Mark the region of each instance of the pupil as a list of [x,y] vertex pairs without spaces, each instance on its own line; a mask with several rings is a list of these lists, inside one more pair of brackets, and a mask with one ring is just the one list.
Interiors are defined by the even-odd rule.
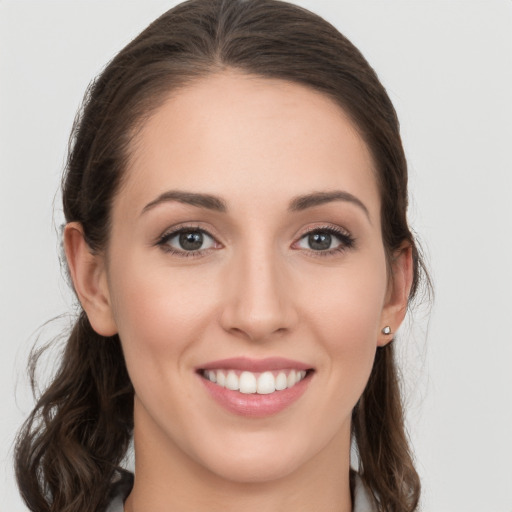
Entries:
[[186,250],[196,250],[200,249],[203,243],[203,237],[202,233],[198,232],[188,232],[186,233],[181,233],[179,237],[180,246]]
[[326,250],[330,248],[331,244],[331,235],[327,233],[315,233],[309,235],[308,239],[311,249],[316,250]]

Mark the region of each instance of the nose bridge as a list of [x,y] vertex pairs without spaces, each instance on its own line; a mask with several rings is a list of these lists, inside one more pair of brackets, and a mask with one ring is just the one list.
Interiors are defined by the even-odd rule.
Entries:
[[229,269],[229,290],[223,314],[223,323],[226,330],[242,333],[251,340],[263,339],[271,334],[288,329],[292,326],[295,318],[293,304],[286,283],[287,272],[277,250],[267,240],[266,243],[255,243],[240,249],[235,255]]

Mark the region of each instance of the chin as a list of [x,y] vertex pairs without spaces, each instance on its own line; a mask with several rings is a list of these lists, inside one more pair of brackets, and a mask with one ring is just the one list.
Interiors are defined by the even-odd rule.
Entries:
[[[335,450],[341,452],[337,436],[313,436],[311,431],[299,429],[292,433],[289,428],[284,430],[280,429],[255,432],[230,432],[228,436],[217,437],[218,442],[213,445],[196,445],[195,460],[209,472],[227,481],[238,483],[255,484],[276,481],[290,477],[318,463],[323,456]],[[209,439],[215,439],[214,435]]]
[[270,457],[263,452],[259,457],[256,453],[252,458],[245,453],[243,457],[233,456],[227,456],[213,465],[209,465],[209,469],[215,474],[225,480],[240,484],[255,484],[276,481],[287,477],[293,474],[301,466],[300,459],[288,457],[281,453],[277,457],[275,453]]

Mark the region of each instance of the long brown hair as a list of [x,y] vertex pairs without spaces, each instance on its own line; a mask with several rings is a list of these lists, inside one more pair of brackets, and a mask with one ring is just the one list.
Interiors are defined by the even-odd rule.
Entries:
[[[79,221],[91,251],[103,251],[108,244],[111,204],[122,181],[132,141],[137,129],[170,93],[192,81],[229,67],[250,74],[296,82],[326,94],[339,104],[352,119],[373,155],[380,192],[383,241],[388,258],[406,241],[412,246],[414,271],[411,299],[419,288],[423,265],[407,222],[407,167],[400,137],[397,115],[385,90],[360,52],[328,22],[305,9],[277,0],[189,0],[166,12],[130,43],[109,64],[89,88],[73,128],[62,190],[66,222]],[[71,332],[55,379],[39,397],[33,411],[18,435],[15,456],[19,489],[30,510],[40,512],[93,512],[105,509],[112,482],[127,451],[133,431],[133,390],[126,368],[118,335],[106,339],[94,332],[83,310]],[[413,512],[417,507],[421,488],[407,441],[392,343],[378,350],[369,382],[352,415],[353,438],[358,450],[359,471],[380,512]],[[31,360],[33,370],[38,354]]]

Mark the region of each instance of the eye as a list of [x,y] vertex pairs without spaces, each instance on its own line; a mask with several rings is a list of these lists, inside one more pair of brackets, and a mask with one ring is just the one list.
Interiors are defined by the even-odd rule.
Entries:
[[204,230],[197,228],[181,228],[177,230],[162,236],[158,243],[163,249],[172,253],[177,253],[186,256],[217,247],[215,239]]
[[296,248],[304,249],[316,252],[329,254],[341,251],[353,247],[354,243],[354,239],[346,232],[330,227],[328,228],[318,228],[310,231],[301,237],[296,244]]

